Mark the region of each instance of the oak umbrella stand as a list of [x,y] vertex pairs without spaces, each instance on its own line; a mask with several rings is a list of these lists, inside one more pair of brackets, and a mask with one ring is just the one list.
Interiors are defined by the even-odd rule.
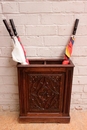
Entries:
[[30,59],[30,65],[23,65],[19,64],[17,65],[18,75],[19,96],[20,113],[19,117],[19,121],[22,122],[55,122],[66,123],[70,122],[70,103],[72,86],[73,72],[74,65],[73,64],[71,60],[69,65],[62,65],[62,59],[56,60],[52,59],[36,60],[32,59],[31,61]]

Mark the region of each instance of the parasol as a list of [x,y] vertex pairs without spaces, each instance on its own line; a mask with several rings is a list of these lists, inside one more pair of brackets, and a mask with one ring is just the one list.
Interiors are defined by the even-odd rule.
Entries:
[[22,64],[28,64],[30,63],[26,62],[26,59],[25,54],[23,48],[18,39],[16,35],[14,35],[11,29],[11,28],[8,23],[6,19],[3,20],[3,21],[7,30],[8,31],[10,36],[11,36],[13,43],[14,49],[13,47],[12,56],[13,60]]
[[23,50],[25,56],[26,62],[27,63],[29,64],[29,61],[26,56],[26,52],[20,38],[17,32],[13,19],[10,19],[10,23],[12,27],[14,34],[17,38],[20,43],[21,46]]
[[66,47],[65,52],[64,59],[62,63],[63,64],[69,64],[70,61],[69,60],[71,56],[74,42],[75,40],[75,36],[78,24],[79,20],[80,19],[76,19],[73,32],[71,38],[70,36],[70,40],[67,46]]

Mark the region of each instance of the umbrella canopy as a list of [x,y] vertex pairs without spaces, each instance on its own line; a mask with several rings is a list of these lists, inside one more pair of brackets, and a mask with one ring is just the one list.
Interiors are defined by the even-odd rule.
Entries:
[[22,64],[29,64],[29,62],[26,62],[26,59],[23,47],[23,45],[21,45],[17,37],[15,36],[14,35],[6,19],[3,20],[3,21],[6,27],[8,32],[9,32],[9,34],[11,37],[13,41],[13,45],[14,47],[12,52],[12,56],[13,60]]
[[12,52],[12,56],[13,60],[22,64],[27,64],[24,53],[19,41],[18,40],[16,36],[13,37],[14,40],[13,43],[14,41],[13,45],[14,47]]
[[78,24],[79,20],[80,19],[76,19],[73,32],[71,38],[70,36],[70,40],[67,46],[66,46],[64,59],[62,63],[63,64],[69,64],[70,61],[69,60],[71,56],[74,42],[75,40],[75,36]]
[[26,56],[26,52],[20,38],[17,32],[13,19],[11,19],[9,20],[13,30],[14,34],[17,38],[20,43],[21,46],[23,50],[25,57],[26,63],[29,64],[29,61]]

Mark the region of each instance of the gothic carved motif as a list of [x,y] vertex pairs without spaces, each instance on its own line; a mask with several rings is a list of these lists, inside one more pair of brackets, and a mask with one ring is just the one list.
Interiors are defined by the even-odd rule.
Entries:
[[62,74],[56,74],[58,75],[50,74],[51,75],[47,74],[29,74],[28,77],[29,87],[28,85],[29,93],[29,111],[36,112],[38,111],[43,112],[41,111],[46,112],[58,112],[59,110],[59,104],[60,92],[61,82]]

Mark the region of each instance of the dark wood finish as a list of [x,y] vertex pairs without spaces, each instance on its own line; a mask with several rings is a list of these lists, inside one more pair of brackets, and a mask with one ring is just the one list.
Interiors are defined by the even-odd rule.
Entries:
[[72,86],[73,70],[74,66],[71,60],[69,65],[62,65],[62,60],[30,60],[30,65],[23,65],[19,64],[17,65],[18,71],[18,77],[19,95],[20,109],[20,113],[19,120],[22,122],[55,122],[68,123],[70,120],[69,112],[70,110],[70,106],[71,92]]

